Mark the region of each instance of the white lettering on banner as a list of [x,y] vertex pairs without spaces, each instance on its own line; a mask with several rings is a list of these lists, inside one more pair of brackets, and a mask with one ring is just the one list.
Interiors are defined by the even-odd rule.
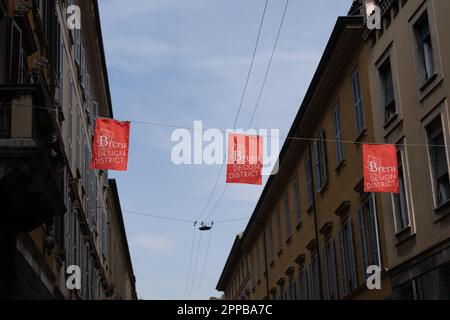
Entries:
[[[259,136],[263,138],[263,150],[262,159],[257,150],[257,146],[254,142],[249,144],[249,153],[238,147],[246,144],[240,143],[237,144],[238,148],[231,153],[231,158],[236,164],[245,163],[255,164],[262,163],[262,174],[266,176],[277,174],[279,166],[278,159],[280,142],[279,129],[261,129],[257,131],[254,129],[249,129],[245,131],[241,129],[222,131],[218,129],[210,129],[204,130],[202,121],[194,121],[193,136],[188,129],[182,128],[174,130],[171,135],[171,141],[177,143],[172,147],[171,154],[171,159],[173,164],[180,165],[204,164],[209,165],[222,164],[226,163],[226,157],[224,157],[225,146],[228,146],[228,134],[232,133],[255,136]],[[204,146],[204,142],[209,143]]]

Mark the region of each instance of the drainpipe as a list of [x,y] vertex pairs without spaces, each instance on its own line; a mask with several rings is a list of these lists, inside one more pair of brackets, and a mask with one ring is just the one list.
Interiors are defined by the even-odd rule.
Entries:
[[264,244],[263,248],[264,258],[265,267],[266,279],[266,295],[268,299],[269,300],[270,300],[269,287],[269,275],[267,258],[267,254],[266,235],[266,230],[264,225],[262,223],[263,229],[263,236]]

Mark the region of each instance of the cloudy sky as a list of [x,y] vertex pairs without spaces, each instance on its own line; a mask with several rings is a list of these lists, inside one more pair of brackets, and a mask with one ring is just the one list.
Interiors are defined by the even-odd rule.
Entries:
[[[234,1],[226,0],[100,0],[100,6],[103,32],[115,118],[121,120],[168,123],[192,127],[195,120],[201,120],[206,128],[232,129],[247,75],[265,1],[261,0]],[[190,223],[157,219],[128,212],[134,211],[194,221],[200,214],[210,195],[221,165],[174,165],[171,160],[171,151],[175,143],[170,140],[173,128],[132,123],[129,168],[126,173],[111,173],[117,180],[137,284],[138,296],[144,299],[204,299],[220,295],[215,288],[235,236],[244,230],[247,220],[216,224],[211,233],[196,231]],[[253,128],[279,129],[282,136],[289,129],[321,56],[337,16],[346,14],[352,0],[290,0],[284,24],[270,72],[254,122]],[[266,16],[251,78],[238,123],[238,127],[247,127],[265,73],[286,0],[269,0]],[[230,185],[211,219],[217,222],[223,220],[249,218],[262,190],[260,186]],[[224,172],[205,214],[210,214],[225,185]],[[193,253],[191,251],[194,233],[195,239]]]

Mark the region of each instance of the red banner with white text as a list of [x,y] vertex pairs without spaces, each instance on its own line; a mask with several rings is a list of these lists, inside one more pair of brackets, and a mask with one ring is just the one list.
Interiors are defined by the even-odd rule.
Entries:
[[102,118],[97,118],[96,123],[94,141],[93,145],[91,167],[92,169],[111,170],[126,171],[127,169],[129,144],[130,122],[120,122],[112,119]]
[[227,170],[226,183],[232,183],[251,184],[262,185],[263,147],[263,137],[231,133],[229,135],[227,161]]
[[397,151],[395,145],[376,145],[364,144],[363,147],[364,182],[364,192],[395,193],[399,193],[398,172]]

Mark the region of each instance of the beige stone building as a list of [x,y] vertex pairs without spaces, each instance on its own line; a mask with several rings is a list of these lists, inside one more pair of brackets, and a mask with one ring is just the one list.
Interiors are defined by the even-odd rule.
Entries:
[[[17,299],[100,299],[107,298],[136,299],[135,283],[115,182],[108,181],[108,171],[90,170],[91,148],[96,116],[113,118],[113,116],[97,1],[0,0],[0,200],[1,204],[0,243],[0,298]],[[70,5],[79,5],[81,12],[81,29],[68,30],[67,9]],[[79,266],[81,273],[81,288],[73,290],[66,285],[68,266]]]
[[376,141],[410,145],[397,147],[401,175],[399,196],[382,195],[380,199],[383,208],[387,255],[393,290],[392,299],[450,299],[450,189],[449,168],[450,120],[448,96],[450,92],[450,23],[448,17],[450,10],[450,1],[440,0],[405,0],[399,1],[382,1],[378,3],[382,9],[382,30],[365,30],[364,35],[368,49],[371,100]]
[[[225,293],[227,299],[347,299],[450,299],[450,199],[449,158],[450,117],[448,104],[450,61],[448,54],[450,47],[450,28],[447,15],[450,11],[450,2],[445,0],[395,0],[367,1],[380,7],[381,29],[370,30],[363,19],[366,10],[363,1],[355,0],[347,17],[339,18],[289,135],[313,138],[315,142],[286,141],[280,155],[280,172],[269,179],[247,227],[236,239],[216,289]],[[362,156],[359,142],[369,142],[397,144],[400,194],[363,194],[362,189]],[[381,265],[381,290],[368,290],[364,280],[367,265]],[[326,140],[354,141],[355,145]],[[359,84],[355,84],[355,70],[358,70]],[[338,131],[336,125],[338,120],[342,123]]]
[[[280,168],[278,173],[270,177],[246,228],[236,239],[216,289],[224,292],[227,299],[382,299],[390,295],[390,288],[386,270],[386,256],[383,215],[380,195],[363,193],[362,143],[374,141],[374,132],[368,70],[368,49],[361,35],[363,20],[361,16],[345,16],[338,19],[313,79],[298,112],[288,136],[298,138],[286,140],[279,157]],[[368,290],[366,286],[366,270],[369,265],[382,266],[381,278],[384,290]]]

